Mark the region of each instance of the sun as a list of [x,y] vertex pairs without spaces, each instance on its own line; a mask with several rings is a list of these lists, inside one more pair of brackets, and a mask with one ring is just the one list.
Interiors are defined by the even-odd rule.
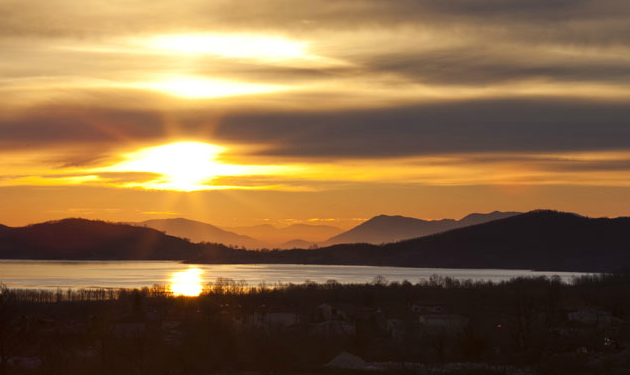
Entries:
[[302,58],[308,55],[305,43],[291,40],[282,37],[265,35],[239,34],[216,34],[201,33],[197,34],[176,34],[160,35],[148,39],[148,48],[175,53],[197,55],[215,55],[232,58],[252,59],[266,61],[278,61],[290,59]]
[[188,99],[206,99],[250,95],[264,94],[282,91],[283,87],[277,85],[227,81],[226,80],[208,79],[203,77],[193,76],[183,76],[179,77],[170,77],[164,80],[159,80],[152,82],[143,82],[130,85],[131,87],[156,91],[170,95]]
[[127,160],[106,169],[107,171],[124,172],[142,172],[155,174],[159,176],[150,181],[142,183],[142,187],[153,189],[186,191],[207,190],[212,179],[219,175],[223,176],[241,173],[239,166],[220,163],[217,159],[218,155],[226,150],[227,148],[207,143],[194,141],[182,141],[163,145],[145,148],[122,155]]
[[190,268],[186,270],[173,273],[170,282],[169,288],[174,295],[179,296],[197,296],[202,293],[203,287],[201,280],[202,270],[198,268]]

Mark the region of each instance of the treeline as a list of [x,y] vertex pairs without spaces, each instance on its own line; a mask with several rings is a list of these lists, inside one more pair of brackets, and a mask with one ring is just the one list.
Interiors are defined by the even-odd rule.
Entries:
[[[250,286],[243,282],[220,278],[207,286],[199,297],[176,297],[163,287],[137,289],[56,291],[0,290],[0,372],[14,374],[202,374],[248,371],[264,373],[348,373],[349,369],[341,370],[323,366],[342,352],[353,353],[385,373],[454,374],[510,374],[517,370],[524,374],[564,374],[619,373],[630,366],[627,346],[630,341],[628,322],[630,315],[630,275],[605,275],[582,276],[569,283],[562,283],[559,278],[520,278],[498,283],[465,281],[435,276],[419,282],[389,282],[379,275],[369,284],[341,284],[333,280],[323,283],[283,284]],[[455,370],[448,365],[456,363],[484,364],[473,371]],[[428,323],[430,319],[447,323],[435,326]],[[601,321],[589,321],[590,313]]]

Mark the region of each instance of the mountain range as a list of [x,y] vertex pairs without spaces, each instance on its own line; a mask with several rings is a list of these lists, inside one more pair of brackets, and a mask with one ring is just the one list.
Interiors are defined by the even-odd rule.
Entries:
[[[360,244],[342,244],[311,250],[300,249],[264,252],[243,252],[237,262],[246,263],[276,263],[366,265],[439,268],[475,268],[524,269],[558,271],[605,272],[630,271],[630,218],[588,218],[574,214],[547,210],[538,210],[526,213],[423,237],[384,245]],[[206,262],[202,255],[193,262]]]
[[223,228],[236,233],[250,236],[271,245],[268,247],[275,247],[286,248],[298,243],[305,244],[310,244],[323,242],[330,238],[343,232],[343,230],[337,227],[326,225],[302,224],[293,224],[282,228],[278,228],[270,224],[264,224],[260,225]]
[[0,258],[9,259],[154,260],[181,260],[200,263],[273,263],[365,265],[418,267],[528,269],[558,271],[604,272],[630,269],[630,218],[588,218],[574,214],[545,210],[539,210],[403,241],[381,245],[362,243],[333,245],[316,249],[274,250],[261,252],[230,248],[224,245],[209,243],[192,243],[184,239],[168,235],[152,228],[82,219],[67,219],[14,228],[0,225]]
[[333,237],[322,243],[323,246],[344,243],[365,243],[378,244],[396,242],[403,240],[444,232],[453,229],[482,223],[505,218],[520,214],[517,212],[503,212],[496,211],[486,214],[481,214],[477,213],[471,214],[459,220],[450,219],[434,220],[424,220],[401,216],[395,216],[379,215],[365,222],[350,230]]
[[308,247],[318,242],[323,241],[334,235],[341,233],[343,230],[337,227],[322,225],[294,224],[281,228],[268,224],[228,228],[220,228],[210,224],[183,218],[173,218],[171,219],[157,219],[134,223],[139,226],[153,228],[171,235],[188,239],[193,242],[203,242],[220,243],[234,247],[244,247],[248,249],[278,248],[282,249],[291,248]]
[[194,242],[203,242],[220,243],[234,247],[244,247],[248,249],[276,248],[283,249],[319,247],[343,243],[363,243],[378,244],[394,242],[438,233],[457,228],[504,218],[519,214],[515,212],[502,212],[496,211],[487,214],[475,213],[458,220],[451,219],[433,220],[425,220],[401,216],[379,215],[345,232],[341,229],[333,226],[323,225],[295,224],[282,228],[278,228],[270,224],[237,227],[221,228],[207,223],[181,218],[148,220],[136,224],[159,230],[171,235],[188,239]]
[[156,229],[170,235],[188,239],[193,242],[200,242],[221,243],[229,246],[242,247],[250,249],[259,249],[268,247],[267,244],[248,236],[224,230],[213,225],[197,221],[181,218],[175,218],[171,219],[157,219],[144,221],[136,224],[141,226]]

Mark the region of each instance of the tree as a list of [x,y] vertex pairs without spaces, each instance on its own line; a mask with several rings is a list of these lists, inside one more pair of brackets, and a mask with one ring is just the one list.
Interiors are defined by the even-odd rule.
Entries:
[[0,374],[6,374],[8,363],[11,357],[20,346],[24,339],[24,325],[19,324],[15,319],[16,313],[16,300],[14,292],[8,289],[5,284],[0,284]]

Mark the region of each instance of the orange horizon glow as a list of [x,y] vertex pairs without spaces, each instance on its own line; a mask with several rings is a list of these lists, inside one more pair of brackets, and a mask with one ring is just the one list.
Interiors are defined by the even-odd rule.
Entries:
[[[381,159],[349,159],[336,161],[265,158],[255,158],[241,154],[233,148],[200,141],[180,140],[174,142],[145,147],[110,155],[102,165],[97,167],[70,167],[47,169],[38,157],[31,159],[21,154],[4,153],[4,160],[0,160],[0,170],[5,170],[5,179],[0,174],[0,186],[53,186],[82,185],[105,186],[124,189],[170,190],[187,192],[207,190],[232,190],[320,191],[334,188],[338,184],[374,184],[384,181],[395,181],[400,184],[420,184],[438,186],[494,185],[561,185],[630,187],[630,171],[604,171],[582,170],[579,166],[597,163],[625,163],[630,160],[630,152],[578,152],[526,154],[471,154]],[[510,158],[522,159],[513,163]],[[259,164],[249,162],[255,159]]]

